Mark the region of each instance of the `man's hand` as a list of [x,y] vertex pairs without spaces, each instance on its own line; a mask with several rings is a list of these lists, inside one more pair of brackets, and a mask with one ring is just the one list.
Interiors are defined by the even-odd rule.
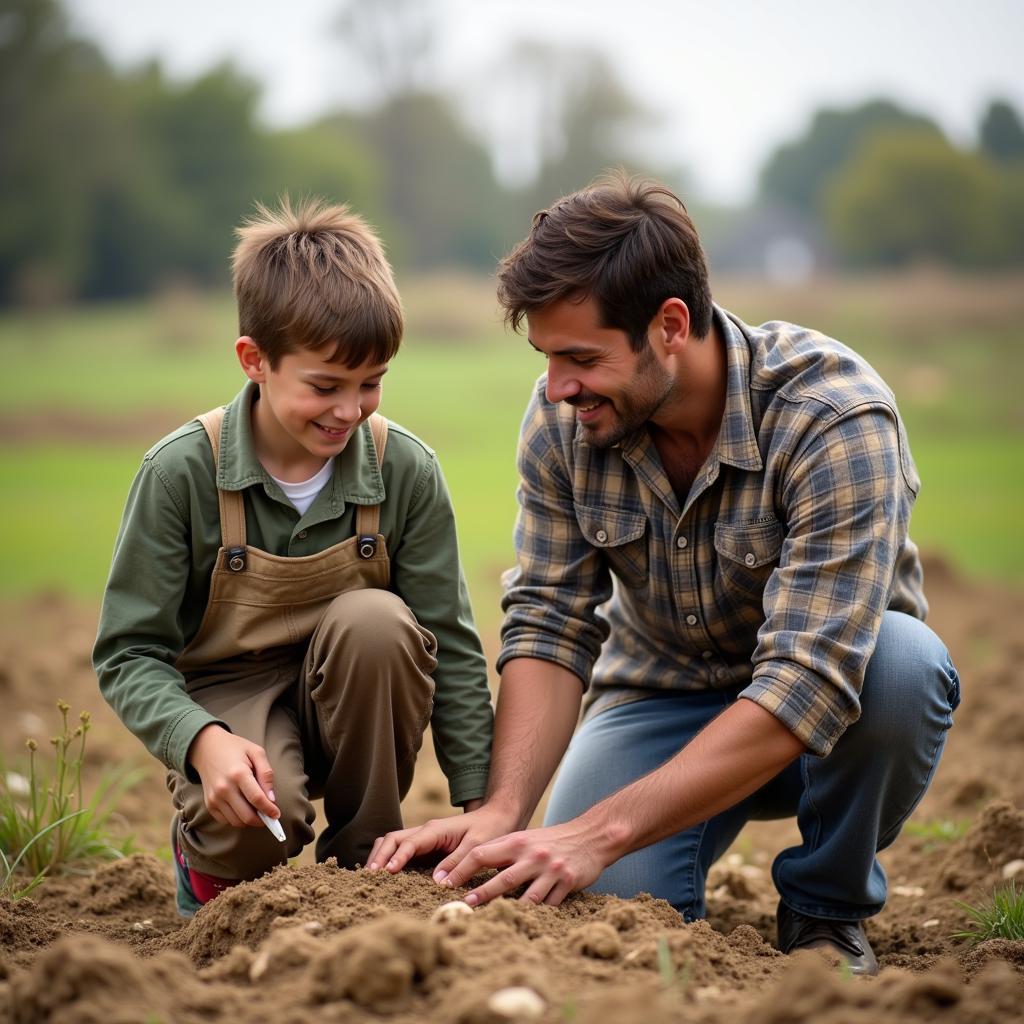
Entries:
[[504,835],[517,826],[518,822],[507,813],[486,804],[460,815],[431,820],[421,826],[392,832],[376,840],[368,857],[367,868],[371,870],[383,869],[397,874],[412,858],[443,851],[449,855],[437,865],[433,878],[441,883],[450,871],[473,849],[480,844]]
[[264,827],[256,812],[261,811],[275,820],[281,815],[274,801],[273,786],[273,772],[264,749],[257,744],[231,733],[217,725],[207,725],[197,735],[188,751],[188,759],[201,777],[206,807],[217,821],[235,827]]
[[476,873],[487,868],[503,869],[484,884],[471,891],[464,901],[474,907],[526,885],[521,900],[538,904],[559,905],[567,895],[591,885],[617,855],[603,836],[598,836],[582,817],[560,825],[512,833],[477,846],[449,871],[445,884],[457,887],[465,884]]

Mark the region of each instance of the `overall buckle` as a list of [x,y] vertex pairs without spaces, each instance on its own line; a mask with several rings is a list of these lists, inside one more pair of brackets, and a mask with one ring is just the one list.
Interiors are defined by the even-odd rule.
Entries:
[[367,560],[375,556],[377,548],[377,541],[375,537],[370,535],[359,535],[357,542],[357,552],[360,558]]
[[246,567],[246,551],[244,547],[232,547],[227,550],[226,555],[226,560],[228,568],[233,572],[242,572]]

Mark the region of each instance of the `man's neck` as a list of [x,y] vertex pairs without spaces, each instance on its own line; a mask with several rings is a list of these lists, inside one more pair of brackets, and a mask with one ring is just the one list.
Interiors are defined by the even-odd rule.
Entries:
[[675,372],[677,385],[675,395],[653,418],[649,425],[653,437],[663,437],[670,448],[688,450],[700,455],[701,461],[710,453],[719,434],[724,414],[727,388],[727,361],[725,341],[713,323],[710,332],[703,338],[690,340],[679,357]]

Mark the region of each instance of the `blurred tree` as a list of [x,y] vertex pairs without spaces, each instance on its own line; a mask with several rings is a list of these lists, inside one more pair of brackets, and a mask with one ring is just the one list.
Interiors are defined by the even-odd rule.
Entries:
[[898,265],[920,260],[945,262],[965,267],[978,267],[1006,262],[1009,242],[1001,208],[1001,188],[998,173],[988,161],[953,148],[945,139],[927,132],[879,135],[867,142],[830,183],[825,198],[826,221],[843,255],[853,264]]
[[367,151],[375,154],[382,206],[388,216],[382,227],[389,238],[391,255],[399,264],[420,267],[457,263],[491,267],[500,246],[495,210],[500,206],[501,190],[494,176],[488,153],[467,129],[446,97],[427,88],[436,52],[437,19],[433,0],[349,0],[334,24],[347,61],[362,67],[375,102],[366,114],[343,113],[326,120],[323,125],[340,137],[357,137]]
[[398,264],[419,268],[449,264],[492,266],[500,247],[496,213],[502,198],[485,148],[471,137],[444,96],[417,92],[394,96],[366,115],[340,114],[326,120],[324,126],[346,138],[354,134],[377,159],[377,183],[382,193],[377,206],[387,212],[381,226],[388,238],[392,256]]
[[820,213],[822,197],[832,175],[839,171],[873,135],[883,132],[891,134],[898,132],[912,133],[916,138],[926,134],[940,140],[943,136],[937,125],[926,117],[906,111],[890,101],[877,99],[848,110],[823,109],[815,114],[809,127],[803,136],[778,148],[765,164],[760,175],[760,191],[762,199],[791,207],[812,218]]
[[437,23],[435,0],[347,0],[334,22],[334,31],[346,52],[349,62],[362,67],[372,94],[377,102],[384,102],[393,97],[425,89],[433,62]]
[[267,168],[258,197],[266,204],[287,192],[293,199],[302,196],[321,196],[332,202],[350,203],[355,210],[380,226],[386,212],[382,187],[383,171],[379,155],[364,142],[355,130],[336,121],[330,124],[318,124],[274,132],[266,138]]
[[632,151],[632,137],[652,122],[651,113],[629,94],[606,55],[588,49],[568,50],[531,44],[533,63],[547,63],[550,95],[545,105],[550,122],[543,130],[544,145],[536,181],[530,191],[531,207],[545,206],[558,197],[585,185],[597,175],[613,166],[638,163]]
[[983,151],[996,161],[1009,162],[1024,160],[1024,127],[1016,110],[1008,102],[1001,100],[993,100],[988,106],[982,118],[980,126],[980,144]]
[[0,301],[47,303],[76,292],[89,263],[90,194],[103,171],[103,148],[116,129],[107,110],[113,86],[111,72],[95,47],[70,37],[64,14],[55,0],[6,0],[0,16]]
[[164,193],[177,212],[177,228],[174,233],[173,264],[203,283],[224,282],[227,278],[227,256],[233,244],[233,229],[263,189],[271,167],[266,137],[256,125],[257,86],[225,63],[182,85],[167,83],[158,66],[150,66],[142,80],[131,84],[135,132],[140,148],[149,153],[149,171],[159,173]]

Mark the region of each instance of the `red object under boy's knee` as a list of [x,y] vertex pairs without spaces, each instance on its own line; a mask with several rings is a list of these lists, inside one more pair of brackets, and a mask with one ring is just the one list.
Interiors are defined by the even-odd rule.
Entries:
[[208,902],[225,890],[238,884],[238,880],[221,878],[204,873],[190,867],[188,871],[190,884],[194,895],[198,901],[204,904]]

